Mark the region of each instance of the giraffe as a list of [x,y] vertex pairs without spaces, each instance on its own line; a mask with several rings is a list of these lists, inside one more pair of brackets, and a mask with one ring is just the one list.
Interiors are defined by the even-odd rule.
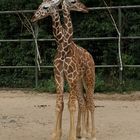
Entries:
[[[67,34],[64,36],[68,36],[72,38],[69,39],[68,37],[68,43],[74,42],[72,41],[73,35],[73,30],[72,23],[70,15],[70,10],[79,11],[82,9],[85,9],[81,11],[83,12],[88,12],[85,6],[80,4],[81,3],[77,0],[63,0],[62,4],[62,8],[63,12],[64,22],[65,26],[64,27]],[[95,82],[95,79],[94,79],[90,76],[84,76],[83,73],[82,69],[81,71],[81,75],[83,75],[82,80],[87,80],[87,83],[85,84],[90,85],[85,89],[87,90],[86,93],[87,93],[86,98],[87,112],[87,117],[89,117],[88,110],[95,112],[94,111],[94,101],[89,99],[93,99],[92,89]],[[84,137],[91,137],[89,136],[88,136],[90,132],[89,124],[89,120],[87,120],[86,128],[87,134],[85,133],[83,128],[82,136],[81,136],[80,132],[81,128],[81,122],[80,124],[81,118],[82,116],[83,120],[82,124],[83,123],[85,122],[85,113],[82,109],[83,105],[82,105],[84,103],[83,101],[81,102],[77,102],[79,103],[80,107],[78,108],[80,108],[78,112],[78,116],[77,131],[77,137]],[[88,68],[92,76],[95,78],[95,73],[94,72],[95,70],[92,71],[93,67],[94,69],[94,63],[92,58],[88,56],[90,56],[90,55],[87,51],[81,48],[77,48],[79,49],[78,52],[83,51],[83,54],[86,54],[85,57],[81,56],[84,58],[87,56],[89,62],[93,64],[93,65],[88,65]],[[91,138],[94,140],[95,140],[95,132],[94,119],[94,115],[92,112],[91,115],[93,119],[91,120],[92,122],[92,127]],[[82,66],[84,70],[85,66],[85,65],[82,61]],[[81,110],[83,111],[82,114],[83,113],[81,117]],[[85,125],[84,123],[82,127],[85,127]],[[81,99],[81,95],[79,98]],[[91,79],[91,84],[90,82]],[[80,105],[80,103],[82,104]],[[89,79],[86,79],[87,78]],[[81,92],[82,94],[82,91]]]
[[[63,95],[64,77],[66,78],[69,84],[70,88],[70,92],[68,106],[70,113],[70,128],[68,140],[76,140],[76,131],[74,121],[74,116],[76,108],[76,99],[78,99],[79,107],[80,108],[78,112],[78,119],[77,131],[80,137],[80,131],[81,127],[80,123],[81,117],[81,112],[83,112],[83,119],[82,123],[84,127],[85,126],[84,122],[85,110],[86,110],[85,105],[85,100],[86,102],[86,106],[91,113],[92,123],[91,140],[95,140],[94,116],[94,112],[93,91],[92,91],[95,81],[95,77],[94,62],[90,54],[85,50],[76,46],[76,45],[72,40],[73,33],[73,29],[68,8],[68,5],[71,5],[71,8],[75,10],[74,7],[79,6],[80,11],[87,11],[87,10],[80,2],[76,1],[70,1],[70,3],[67,2],[67,3],[63,1],[63,9],[65,25],[64,28],[62,26],[60,22],[60,19],[57,5],[59,5],[59,1],[44,0],[43,2],[35,13],[31,21],[35,21],[46,17],[50,15],[52,17],[53,23],[53,33],[55,38],[58,45],[57,49],[57,53],[54,62],[54,69],[56,84],[57,93],[56,108],[56,125],[55,130],[53,136],[53,140],[60,140],[62,133],[62,114],[64,105],[63,100]],[[86,92],[86,99],[82,98],[81,97],[81,85],[84,80],[84,85],[87,85]],[[85,138],[84,134],[82,134],[81,137]],[[67,13],[67,17],[66,19],[66,15]]]

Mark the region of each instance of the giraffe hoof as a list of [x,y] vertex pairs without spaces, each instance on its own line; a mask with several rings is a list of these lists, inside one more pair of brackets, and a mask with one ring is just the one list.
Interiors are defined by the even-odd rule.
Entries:
[[86,138],[81,138],[81,140],[86,140]]
[[81,133],[79,129],[76,134],[76,137],[79,139],[83,138],[81,137]]
[[81,136],[75,136],[79,139],[81,139]]
[[68,138],[68,140],[76,140],[76,137],[70,137],[72,138]]
[[89,133],[87,133],[86,136],[87,139],[90,139],[91,138],[91,134]]
[[81,134],[77,134],[76,136],[79,140],[80,139],[82,138],[81,135]]
[[96,140],[95,136],[94,138],[91,138],[91,140]]
[[54,133],[52,135],[52,139],[50,140],[60,140],[61,138],[61,136]]

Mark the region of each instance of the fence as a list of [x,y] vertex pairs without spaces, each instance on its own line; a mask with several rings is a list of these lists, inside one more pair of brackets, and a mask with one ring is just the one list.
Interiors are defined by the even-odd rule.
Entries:
[[[122,9],[130,9],[139,8],[140,10],[140,5],[135,5],[137,6],[118,6],[108,7],[108,9],[117,9],[118,11],[118,24],[119,22],[118,27],[121,34],[122,17]],[[37,88],[38,84],[38,69],[37,65],[33,66],[0,66],[0,69],[13,69],[28,68],[35,69],[35,84]],[[118,40],[118,37],[92,37],[88,38],[74,38],[74,40],[82,41],[83,40],[88,40],[86,41],[91,40]],[[2,42],[31,42],[35,40],[32,39],[0,39],[0,45],[1,43]],[[118,68],[120,68],[120,65],[96,65],[97,68],[106,68],[117,67],[120,71],[119,75],[120,81],[121,84],[122,80],[122,71]],[[7,14],[24,13],[31,13],[35,11],[33,10],[23,10],[19,11],[0,11],[0,14]],[[140,38],[140,36],[121,36],[121,40],[120,43],[121,45],[121,41],[124,40],[131,39],[135,40],[139,40]],[[97,10],[107,10],[107,8],[105,7],[95,7],[93,8],[89,8],[90,11]],[[140,65],[123,65],[123,67],[129,67],[140,68]],[[38,41],[54,41],[54,39],[49,39],[45,38],[47,39],[38,39]],[[53,68],[53,66],[41,66],[41,68]],[[35,53],[36,55],[36,52]]]

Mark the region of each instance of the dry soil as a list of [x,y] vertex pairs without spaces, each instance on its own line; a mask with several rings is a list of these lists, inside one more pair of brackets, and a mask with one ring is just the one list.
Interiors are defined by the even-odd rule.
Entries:
[[[21,90],[1,89],[0,92],[0,140],[51,140],[50,137],[54,126],[55,118],[55,103],[56,95],[52,94],[42,93],[38,93],[34,91],[25,90]],[[95,97],[95,103],[97,107],[95,113],[95,118],[97,133],[97,140],[140,140],[140,92],[136,92],[127,95],[113,94],[114,95],[96,94]],[[67,140],[68,131],[69,127],[69,115],[67,107],[67,93],[65,96],[65,107],[63,117],[63,133],[62,140]]]

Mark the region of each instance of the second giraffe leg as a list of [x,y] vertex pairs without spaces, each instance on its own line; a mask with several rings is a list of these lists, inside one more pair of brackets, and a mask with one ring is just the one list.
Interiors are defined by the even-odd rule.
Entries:
[[83,140],[86,138],[86,110],[85,105],[84,101],[85,103],[84,99],[82,102],[80,98],[80,102],[78,99],[79,108],[78,109],[78,116],[77,121],[76,134],[77,138],[81,138]]
[[90,113],[88,109],[86,111],[86,137],[89,138],[90,136]]
[[75,92],[71,92],[69,98],[68,106],[70,114],[70,128],[69,133],[68,140],[76,140],[76,131],[75,125],[75,121],[74,117],[75,119],[76,105],[76,96]]
[[92,126],[91,131],[91,140],[96,140],[95,134],[96,134],[95,126],[94,117],[94,111],[91,111],[91,122]]
[[81,140],[86,140],[86,111],[82,111],[82,116],[81,114],[82,120],[82,125],[81,138],[82,136]]
[[55,71],[55,75],[56,87],[57,94],[56,105],[56,122],[54,131],[52,135],[52,140],[59,140],[61,139],[62,131],[62,115],[64,106],[63,97],[63,90],[64,82],[63,75],[57,71]]
[[92,92],[88,92],[87,95],[87,107],[90,112],[91,116],[90,114],[91,120],[91,133],[90,140],[96,140],[95,133],[96,135],[95,126],[94,115],[95,107],[93,99],[93,93]]
[[63,99],[63,95],[57,95],[56,108],[56,123],[54,131],[52,135],[52,140],[60,140],[61,139],[62,131],[62,115],[64,106]]
[[78,112],[77,123],[76,132],[76,136],[77,138],[81,138],[81,113],[80,106],[78,106]]

